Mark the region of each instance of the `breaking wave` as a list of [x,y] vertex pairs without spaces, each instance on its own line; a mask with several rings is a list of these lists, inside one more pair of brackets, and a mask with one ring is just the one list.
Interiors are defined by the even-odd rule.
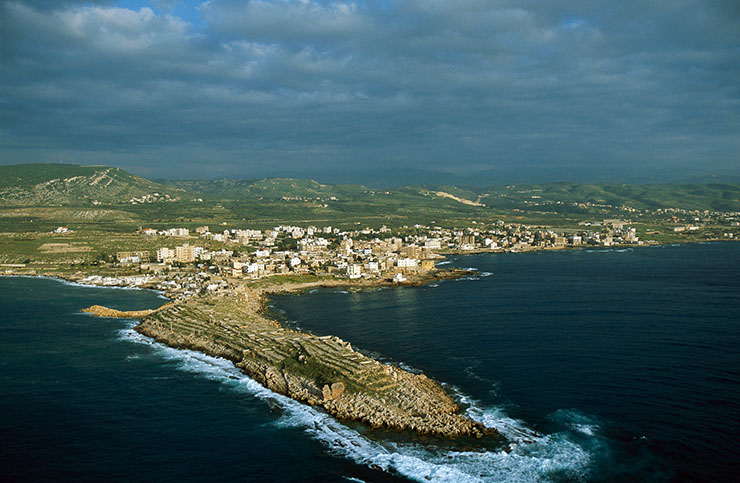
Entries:
[[595,249],[588,249],[584,251],[587,253],[621,253],[630,252],[634,251],[634,249],[630,247],[626,248],[617,248]]
[[156,293],[160,299],[169,300],[164,291],[155,289],[132,286],[106,285],[90,283],[86,283],[67,280],[61,277],[45,275],[10,275],[2,274],[0,276],[17,278],[38,279],[43,279],[52,280],[68,286],[84,288],[110,289],[119,290],[123,290],[146,291]]
[[507,445],[500,449],[463,450],[413,442],[403,442],[371,439],[359,431],[346,426],[322,411],[270,391],[242,373],[229,361],[189,350],[173,349],[135,332],[132,324],[120,331],[120,337],[131,342],[148,345],[159,356],[178,363],[177,369],[220,382],[232,390],[253,396],[281,409],[281,416],[273,423],[280,427],[300,428],[312,438],[321,442],[329,453],[377,469],[418,481],[445,481],[466,482],[507,481],[516,482],[557,480],[570,481],[588,479],[591,456],[588,445],[572,437],[574,432],[589,440],[599,432],[598,424],[588,418],[572,416],[567,412],[555,416],[570,418],[570,429],[551,434],[542,434],[528,427],[525,422],[508,417],[502,408],[486,407],[452,387],[453,394],[466,408],[466,416],[498,431],[508,439]]

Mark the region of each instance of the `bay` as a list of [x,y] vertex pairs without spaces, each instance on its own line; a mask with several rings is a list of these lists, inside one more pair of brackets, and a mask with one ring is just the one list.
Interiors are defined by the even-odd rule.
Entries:
[[[486,415],[514,418],[519,424],[573,445],[574,466],[580,475],[592,480],[626,480],[727,481],[736,478],[740,464],[740,244],[722,243],[621,249],[595,249],[455,257],[448,266],[478,269],[476,277],[419,288],[403,288],[357,293],[323,289],[309,296],[279,296],[274,301],[288,323],[320,335],[333,333],[392,362],[403,363],[454,386]],[[579,467],[577,457],[586,457],[585,468]]]

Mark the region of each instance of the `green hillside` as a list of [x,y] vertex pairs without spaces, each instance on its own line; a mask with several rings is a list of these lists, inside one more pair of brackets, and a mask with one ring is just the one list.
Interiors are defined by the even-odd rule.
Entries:
[[19,164],[21,165],[0,166],[0,204],[8,206],[40,206],[69,205],[110,204],[126,203],[135,198],[147,197],[146,202],[163,202],[169,199],[176,199],[187,194],[183,189],[165,186],[131,174],[119,168],[104,166],[83,166],[64,164]]
[[660,208],[675,208],[724,211],[740,211],[740,184],[653,184],[649,185],[597,184],[593,185],[570,183],[552,183],[537,185],[519,185],[478,190],[483,202],[490,206],[530,210],[536,207],[547,207],[553,211],[563,212],[573,208],[573,204],[593,204],[654,210]]
[[439,209],[443,211],[466,212],[472,215],[485,211],[518,210],[526,212],[587,213],[593,206],[613,209],[628,208],[654,210],[660,208],[675,208],[723,211],[740,211],[740,184],[657,184],[645,185],[554,183],[533,185],[516,185],[482,188],[476,188],[447,185],[408,186],[390,189],[377,189],[359,185],[323,184],[316,181],[285,178],[268,178],[256,180],[207,180],[164,182],[169,185],[196,192],[214,200],[242,203],[256,202],[270,204],[274,202],[296,202],[328,204],[330,209],[351,212],[384,208],[389,215],[396,209]]
[[286,178],[266,178],[262,179],[228,179],[204,180],[167,181],[163,179],[162,183],[181,188],[197,193],[207,198],[222,200],[242,200],[246,199],[271,200],[280,200],[285,198],[298,199],[319,199],[343,196],[356,196],[371,190],[365,186],[355,185],[340,185],[322,184],[314,180]]
[[227,179],[205,180],[179,180],[175,181],[160,179],[156,179],[155,181],[167,186],[180,188],[190,192],[197,193],[200,197],[208,199],[237,199],[243,196],[248,187],[256,181],[256,179]]
[[271,227],[280,224],[330,224],[335,226],[380,225],[397,226],[432,223],[465,226],[472,222],[504,220],[554,226],[563,226],[615,217],[661,222],[669,217],[658,208],[740,212],[740,184],[720,184],[642,185],[557,183],[534,185],[514,185],[485,188],[433,185],[380,189],[359,185],[325,184],[311,180],[280,178],[229,180],[151,181],[113,167],[52,164],[26,164],[0,167],[0,219],[0,231],[16,231],[25,229],[46,230],[65,224],[78,229],[126,230],[143,225],[162,229],[175,224],[193,228],[200,225]]

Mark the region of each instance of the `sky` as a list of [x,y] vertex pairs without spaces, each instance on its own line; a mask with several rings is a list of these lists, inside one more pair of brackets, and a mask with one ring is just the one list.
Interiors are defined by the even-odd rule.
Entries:
[[0,0],[0,164],[51,162],[115,165],[151,179],[286,176],[357,182],[394,179],[405,184],[432,179],[491,183],[558,181],[650,181],[713,173],[740,174],[740,4],[737,0],[543,1],[519,0],[360,0],[348,2],[315,0],[156,0],[146,1]]

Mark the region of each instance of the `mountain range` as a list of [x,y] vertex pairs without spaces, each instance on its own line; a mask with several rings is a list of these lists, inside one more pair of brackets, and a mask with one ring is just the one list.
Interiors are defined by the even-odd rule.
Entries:
[[324,207],[350,207],[354,210],[380,210],[404,207],[412,211],[416,206],[427,210],[436,208],[468,211],[473,214],[488,210],[546,211],[559,213],[578,212],[580,205],[604,205],[648,209],[676,207],[680,208],[725,211],[740,211],[740,184],[714,182],[673,184],[553,183],[480,187],[451,184],[413,184],[392,188],[375,188],[354,184],[326,184],[307,179],[279,178],[195,180],[150,180],[134,175],[116,167],[63,164],[21,164],[0,167],[0,206],[78,206],[153,203],[179,203],[208,202],[244,203],[264,210],[277,203],[301,203]]

